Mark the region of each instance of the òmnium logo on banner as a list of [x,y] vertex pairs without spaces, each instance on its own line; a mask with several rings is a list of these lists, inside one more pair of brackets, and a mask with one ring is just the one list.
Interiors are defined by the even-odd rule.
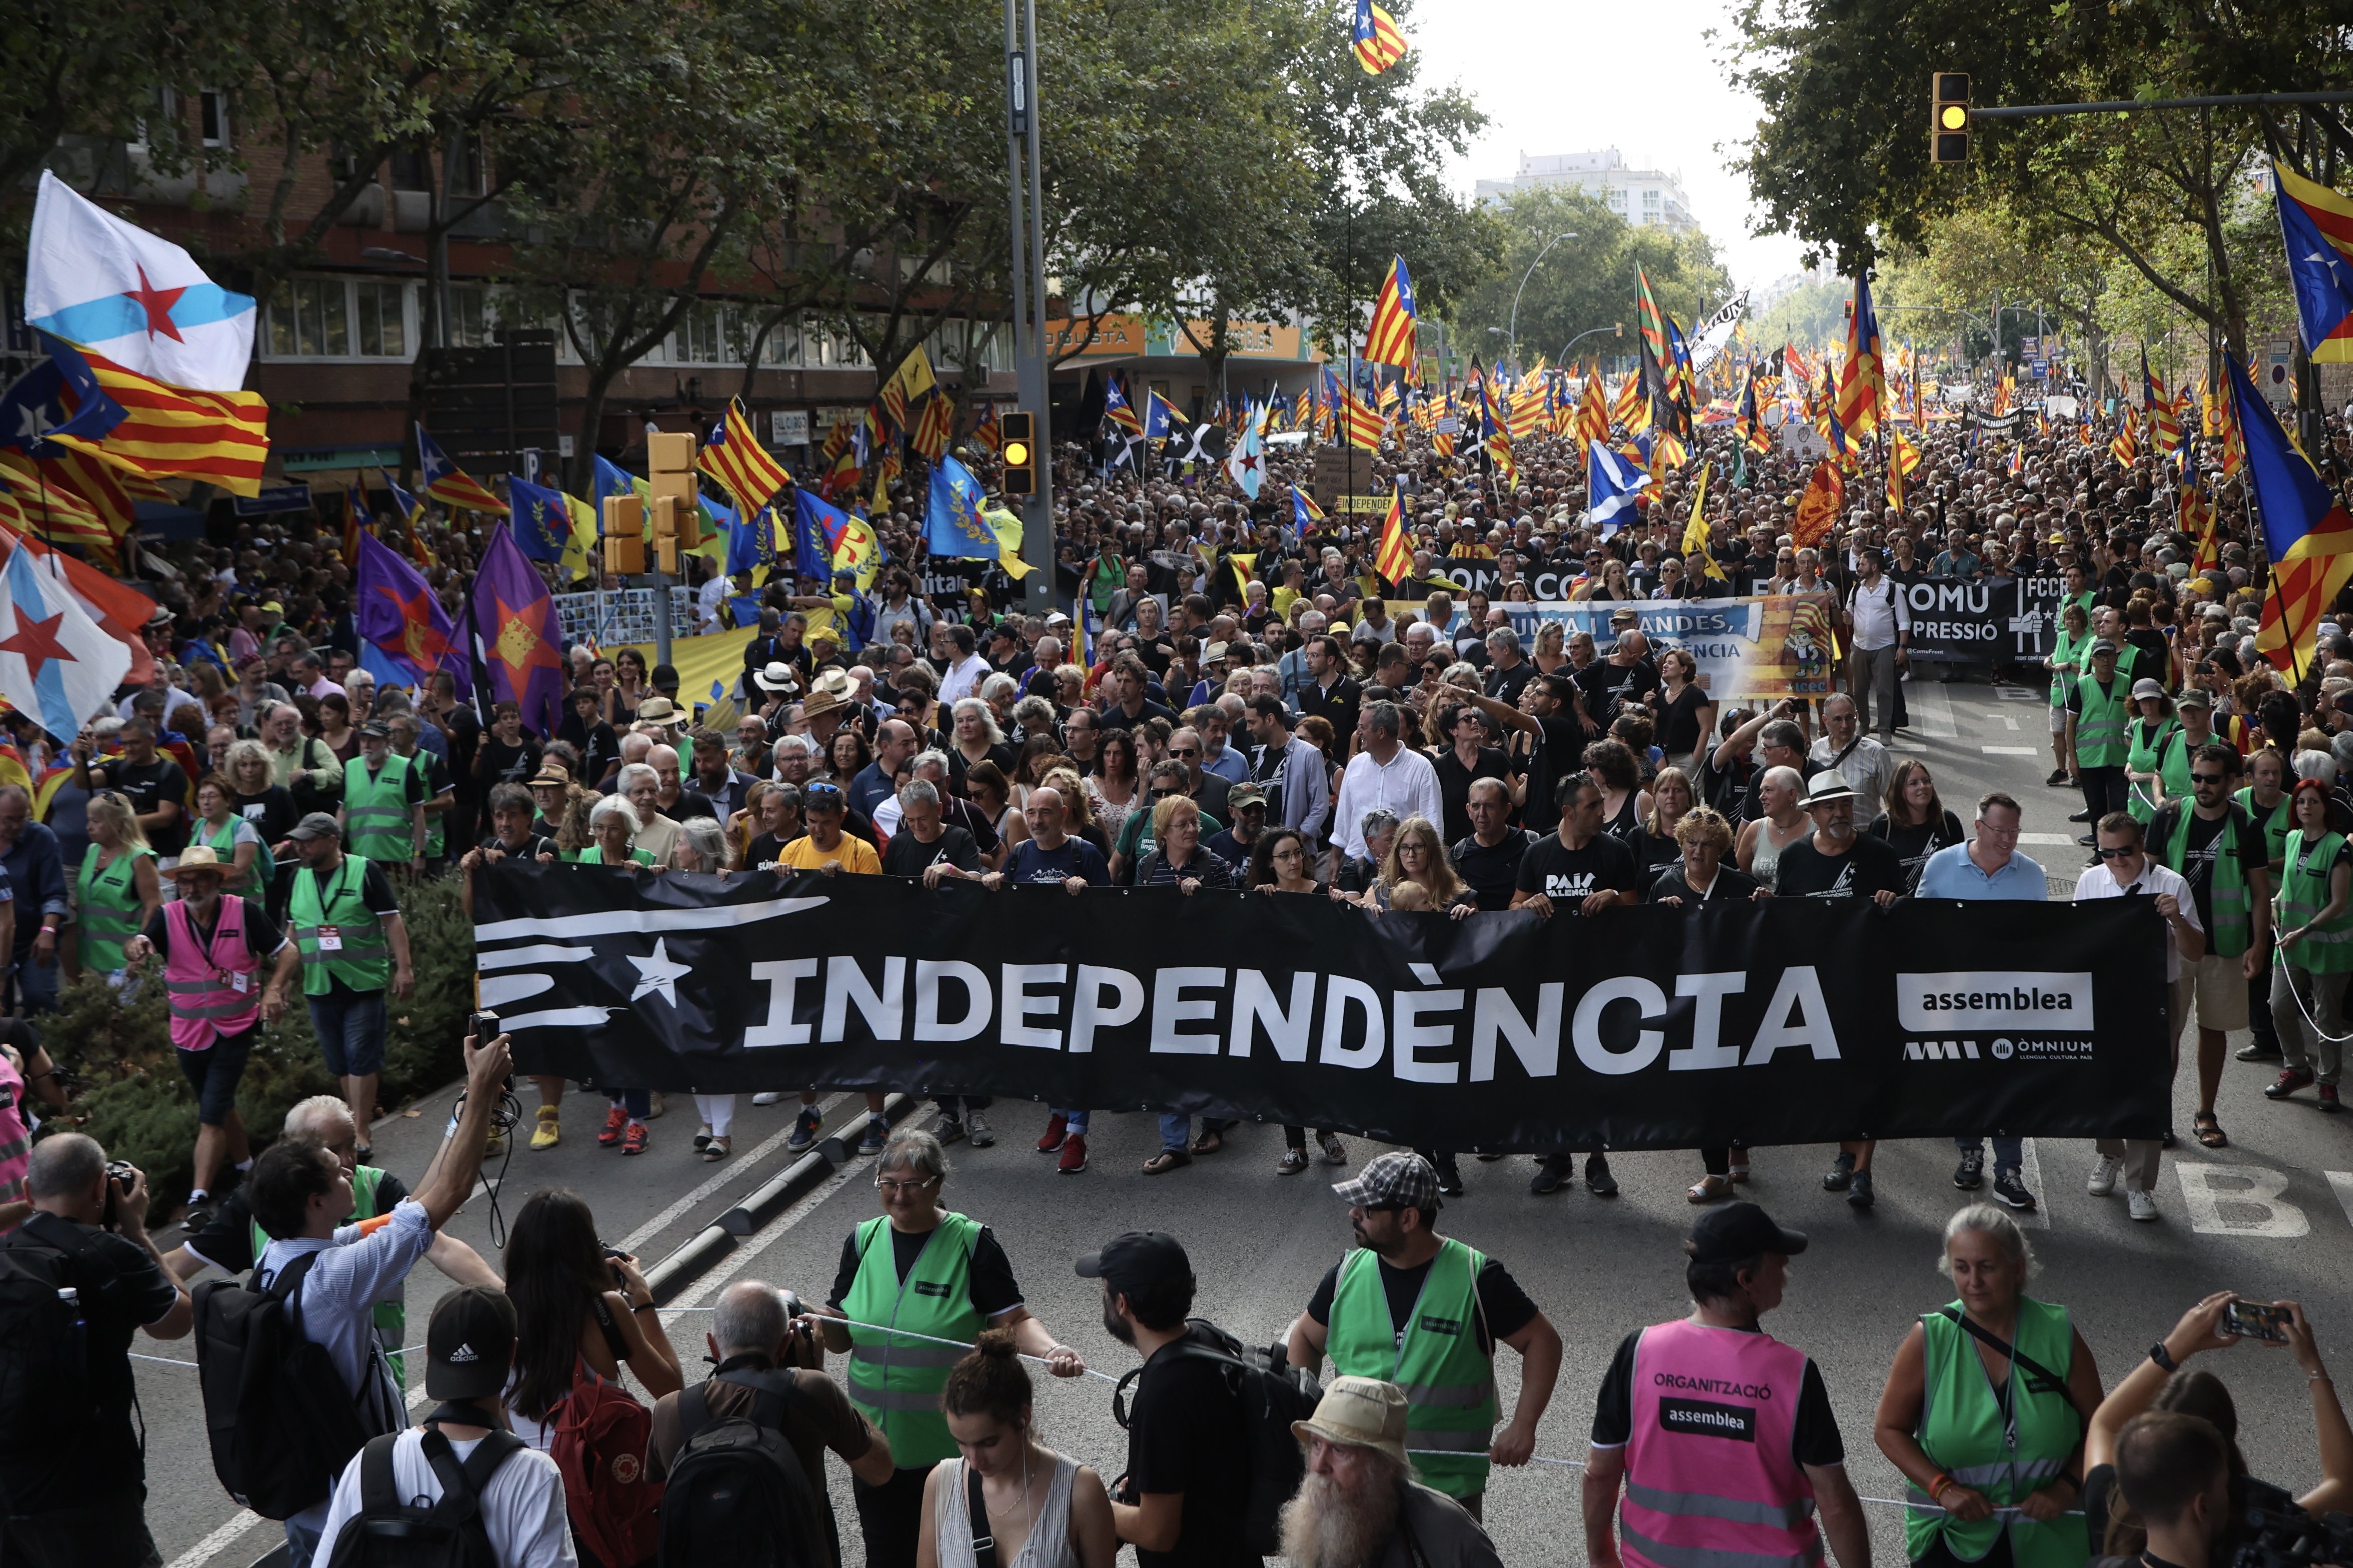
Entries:
[[1945,1033],[1969,1030],[2017,1030],[2090,1034],[2094,1029],[2093,975],[2087,972],[2070,973],[2003,971],[1922,973],[1900,973],[1895,976],[1899,1022],[1907,1032]]

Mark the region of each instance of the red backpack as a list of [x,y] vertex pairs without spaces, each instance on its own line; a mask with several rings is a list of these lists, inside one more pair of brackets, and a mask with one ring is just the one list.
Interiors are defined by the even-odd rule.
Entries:
[[650,1414],[620,1384],[604,1379],[584,1363],[579,1367],[570,1394],[549,1414],[550,1454],[561,1469],[569,1520],[576,1538],[606,1568],[636,1568],[655,1559],[659,1542],[658,1510],[664,1488],[646,1476],[644,1460],[649,1449]]

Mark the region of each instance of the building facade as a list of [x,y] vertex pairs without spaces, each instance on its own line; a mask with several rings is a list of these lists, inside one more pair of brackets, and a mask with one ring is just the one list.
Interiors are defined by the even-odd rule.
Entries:
[[1515,192],[1540,187],[1573,188],[1603,200],[1613,213],[1633,226],[1662,226],[1676,232],[1698,227],[1679,173],[1630,167],[1623,154],[1614,146],[1596,151],[1557,154],[1521,155],[1517,172],[1511,179],[1477,181],[1476,194],[1481,202],[1507,206]]

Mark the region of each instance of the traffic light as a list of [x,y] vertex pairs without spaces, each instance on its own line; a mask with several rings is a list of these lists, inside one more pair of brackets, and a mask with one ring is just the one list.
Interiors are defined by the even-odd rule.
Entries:
[[603,557],[606,571],[627,577],[642,574],[645,570],[645,510],[642,499],[634,494],[608,497],[603,501]]
[[1037,493],[1039,456],[1035,437],[1035,416],[1028,412],[1008,412],[1001,417],[1002,443],[1000,453],[1004,467],[1002,491],[1007,496],[1032,497]]
[[1967,163],[1969,153],[1969,74],[1962,72],[1938,72],[1932,74],[1932,118],[1931,150],[1933,164]]
[[[697,461],[697,439],[691,432],[654,432],[649,434],[649,484],[653,500],[668,498],[673,501],[673,531],[681,549],[691,550],[701,542],[699,498],[695,475]],[[664,572],[675,571],[674,566],[662,566]]]
[[[679,571],[679,553],[681,545],[680,506],[674,496],[658,494],[651,498],[649,510],[650,532],[654,548],[656,571],[675,576]],[[685,515],[692,516],[691,506]]]

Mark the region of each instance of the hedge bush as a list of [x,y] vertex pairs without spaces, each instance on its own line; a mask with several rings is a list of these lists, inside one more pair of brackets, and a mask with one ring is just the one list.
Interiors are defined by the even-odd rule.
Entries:
[[[159,965],[151,961],[141,984],[128,999],[94,974],[63,989],[57,1012],[37,1020],[52,1058],[79,1079],[68,1114],[115,1158],[129,1160],[146,1173],[161,1205],[179,1203],[189,1188],[197,1121],[195,1100],[171,1047]],[[408,1002],[390,1001],[386,1060],[380,1082],[379,1101],[388,1109],[440,1087],[462,1073],[462,1038],[473,999],[474,943],[454,876],[414,882],[394,871],[409,937],[417,988]],[[295,1004],[279,1022],[263,1029],[240,1082],[237,1109],[257,1150],[278,1133],[287,1109],[308,1095],[341,1092],[324,1066],[297,980]],[[47,1124],[52,1130],[69,1125],[62,1117]]]

